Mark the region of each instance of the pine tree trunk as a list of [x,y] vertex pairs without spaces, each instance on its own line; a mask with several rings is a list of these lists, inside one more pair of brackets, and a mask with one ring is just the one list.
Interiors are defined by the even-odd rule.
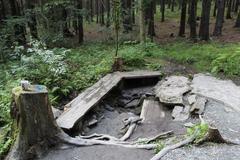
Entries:
[[110,0],[106,0],[106,5],[107,15],[107,19],[106,26],[109,27],[110,25],[110,17],[111,19],[110,14],[110,9],[111,11],[110,6]]
[[[78,15],[78,35],[79,39],[77,40],[79,40],[79,44],[82,44],[84,40],[84,36],[83,25],[83,17],[80,13],[80,15]],[[82,1],[83,0],[78,0],[77,8],[81,10],[82,8],[82,4],[83,6]]]
[[165,20],[165,0],[161,0],[161,22],[164,22]]
[[175,0],[172,0],[172,2],[171,11],[174,12],[175,2]]
[[187,0],[182,0],[181,15],[180,25],[179,36],[183,37],[185,34],[186,17],[187,5]]
[[148,34],[151,38],[153,41],[153,38],[155,35],[154,19],[154,2],[155,1],[151,0],[150,4],[148,5],[146,10],[147,12],[148,17],[147,15],[148,26]]
[[240,28],[240,11],[239,9],[238,15],[236,20],[235,27]]
[[213,16],[214,17],[216,17],[217,7],[217,0],[215,0],[214,3]]
[[[20,45],[24,45],[26,44],[26,40],[25,33],[26,33],[25,28],[23,25],[17,24],[14,26],[15,36],[15,37],[17,41]],[[17,17],[18,17],[22,16],[20,8],[21,6],[18,1],[14,0],[10,0],[9,3],[10,1],[11,12],[12,16]]]
[[222,31],[224,16],[224,5],[225,7],[224,2],[224,0],[217,0],[217,5],[218,9],[217,10],[217,14],[215,26],[213,34],[215,36],[220,36],[222,35]]
[[197,37],[196,24],[196,14],[197,8],[196,10],[197,4],[197,0],[191,0],[190,4],[189,8],[190,7],[189,23],[190,25],[190,38],[195,42],[197,41]]
[[209,37],[209,26],[210,16],[211,4],[211,0],[202,0],[202,12],[200,25],[199,36],[201,40],[209,41],[207,40],[211,39]]
[[120,1],[122,2],[122,14],[123,24],[124,32],[128,33],[128,32],[132,30],[132,19],[131,15],[132,13],[131,8],[132,4],[130,3],[133,1],[129,0],[124,0]]
[[141,43],[144,43],[146,39],[145,26],[145,13],[144,4],[144,0],[139,0],[139,21],[140,35],[140,39]]
[[231,19],[232,18],[231,14],[232,4],[232,0],[229,0],[228,3],[228,7],[227,12],[226,19]]

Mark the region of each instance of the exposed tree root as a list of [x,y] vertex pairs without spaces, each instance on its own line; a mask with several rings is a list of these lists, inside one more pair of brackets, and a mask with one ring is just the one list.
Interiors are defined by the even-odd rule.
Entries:
[[125,125],[125,126],[129,126],[129,127],[127,131],[120,139],[121,141],[125,141],[130,138],[130,137],[133,133],[137,126],[137,125],[142,119],[138,117],[129,117],[131,118],[127,119],[124,121]]
[[173,135],[173,131],[169,131],[167,132],[161,133],[155,136],[150,138],[145,138],[147,139],[143,138],[142,141],[145,141],[147,145],[148,143],[149,145],[149,143],[154,141],[158,139],[167,138],[169,136]]
[[206,142],[221,143],[223,143],[233,145],[240,145],[238,142],[232,142],[234,141],[224,139],[217,128],[211,127],[209,127],[208,132],[198,143],[200,145]]
[[175,149],[178,148],[179,148],[192,142],[195,140],[199,133],[199,130],[196,130],[193,135],[186,139],[180,142],[170,146],[168,146],[164,148],[157,154],[152,158],[150,159],[153,160],[159,160],[170,151]]

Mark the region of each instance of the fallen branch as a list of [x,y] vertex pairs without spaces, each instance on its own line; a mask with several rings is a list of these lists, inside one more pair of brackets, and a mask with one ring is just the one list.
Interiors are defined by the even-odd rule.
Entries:
[[170,151],[175,149],[178,148],[179,148],[192,142],[195,140],[199,133],[199,130],[196,130],[193,135],[186,139],[180,142],[170,146],[168,146],[164,148],[157,154],[152,158],[150,159],[153,160],[159,160]]

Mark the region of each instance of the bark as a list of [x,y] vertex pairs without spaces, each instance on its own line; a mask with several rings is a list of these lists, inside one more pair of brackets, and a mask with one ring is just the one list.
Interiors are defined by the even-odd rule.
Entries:
[[90,0],[90,19],[92,23],[93,21],[94,16],[93,7],[93,0]]
[[105,24],[105,20],[104,11],[105,11],[104,6],[104,1],[102,0],[98,1],[100,2],[100,24],[103,25]]
[[[80,15],[78,15],[78,38],[79,44],[82,44],[84,40],[84,36],[83,25],[83,17],[80,13]],[[83,5],[82,7],[83,3],[82,5],[82,0],[78,0],[77,7],[78,9],[82,9]]]
[[181,15],[180,25],[179,36],[183,37],[185,34],[185,30],[186,18],[187,0],[182,0]]
[[174,12],[175,2],[175,0],[172,0],[172,2],[171,11]]
[[[21,45],[25,45],[26,43],[25,30],[25,26],[22,24],[15,24],[14,26],[15,38],[17,42]],[[11,12],[12,16],[17,17],[23,16],[22,15],[20,8],[21,6],[18,1],[14,0],[10,0],[9,3],[10,1]]]
[[132,10],[132,1],[130,0],[121,0],[122,2],[122,14],[123,24],[124,32],[128,33],[128,32],[132,30],[132,16],[131,18]]
[[106,26],[109,27],[110,25],[110,0],[106,0],[106,5],[107,15],[107,19]]
[[240,9],[236,20],[235,27],[240,28]]
[[197,41],[197,37],[196,24],[196,14],[197,0],[191,0],[190,4],[189,8],[190,7],[189,23],[190,25],[190,37],[194,42]]
[[231,14],[232,4],[232,0],[230,0],[228,1],[228,5],[227,12],[226,19],[231,19],[232,18]]
[[240,4],[240,0],[236,0],[234,11],[236,14],[238,12],[239,4]]
[[145,17],[147,17],[148,27],[148,34],[153,41],[153,37],[157,34],[155,34],[154,17],[154,2],[155,1],[151,0],[146,8],[146,12],[147,16]]
[[215,0],[214,3],[213,16],[214,17],[216,17],[217,7],[217,0]]
[[165,20],[165,0],[161,0],[161,22],[164,22]]
[[95,4],[96,16],[96,23],[99,23],[99,0],[95,0]]
[[217,12],[217,14],[215,26],[213,34],[215,36],[220,36],[222,35],[222,31],[224,16],[224,0],[217,0],[217,9],[218,7]]
[[200,25],[199,36],[201,40],[209,41],[208,40],[210,39],[209,34],[209,26],[210,16],[211,4],[211,0],[202,0],[202,12]]
[[145,13],[144,4],[144,0],[140,0],[139,3],[139,15],[140,13],[139,20],[140,35],[140,39],[141,43],[144,43],[146,39],[145,26]]
[[23,91],[20,87],[13,89],[14,106],[12,109],[11,113],[17,124],[19,131],[15,144],[10,153],[7,157],[7,160],[25,160],[37,158],[37,154],[40,152],[48,151],[46,150],[57,142],[55,138],[61,131],[57,126],[54,119],[51,106],[49,102],[48,96],[48,92],[46,90],[44,86],[37,86],[42,89],[34,91]]

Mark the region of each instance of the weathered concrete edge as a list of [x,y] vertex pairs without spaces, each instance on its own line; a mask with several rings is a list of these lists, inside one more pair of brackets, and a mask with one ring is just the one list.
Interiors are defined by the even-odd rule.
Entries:
[[[86,90],[79,94],[79,96],[74,99],[66,105],[64,106],[70,109],[67,109],[69,110],[63,112],[59,117],[57,120],[57,124],[62,128],[66,129],[70,129],[74,127],[74,126],[82,117],[84,115],[93,107],[104,97],[115,87],[124,79],[137,79],[147,77],[145,78],[159,77],[163,74],[162,73],[157,71],[135,71],[131,72],[117,72],[110,74],[108,74],[104,77],[115,74],[115,76],[118,76],[118,82],[114,85],[99,99],[84,112],[86,113],[80,113],[79,118],[79,119],[74,121],[73,123],[69,123],[69,125],[63,125],[64,117],[71,109],[81,107],[78,105],[72,106],[73,103],[83,97],[82,95],[84,95],[86,91],[87,92],[88,92],[94,88],[94,86],[98,84],[101,80],[101,79],[92,86],[86,89]],[[103,76],[102,80],[104,78]]]

